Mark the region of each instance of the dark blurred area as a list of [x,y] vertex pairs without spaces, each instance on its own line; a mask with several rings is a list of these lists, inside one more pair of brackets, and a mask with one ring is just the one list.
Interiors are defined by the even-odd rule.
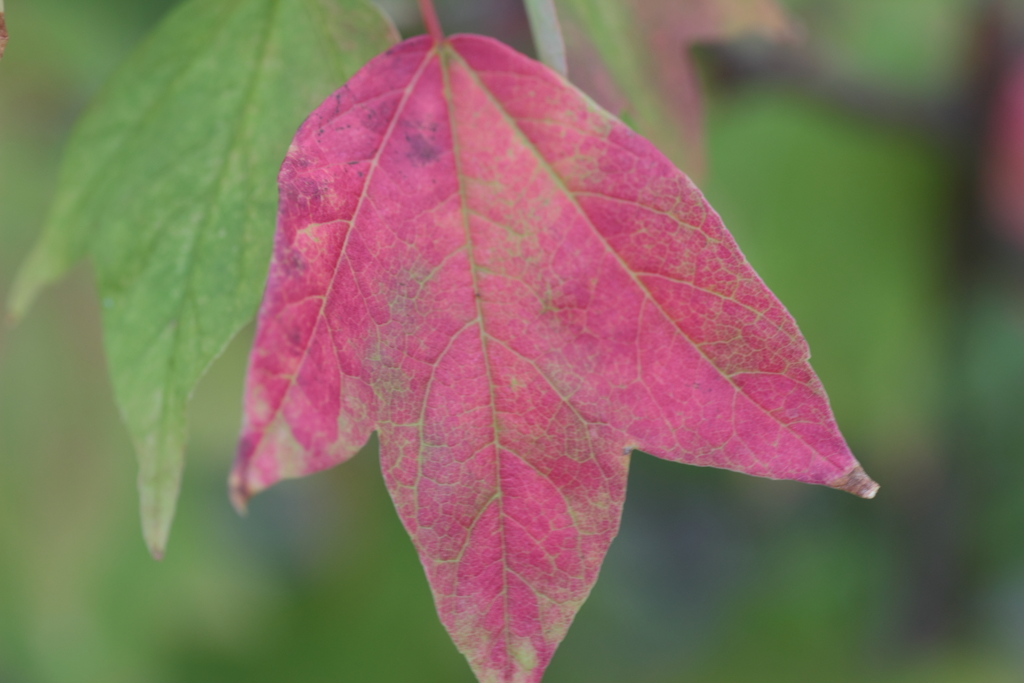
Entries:
[[[549,669],[545,681],[669,683],[846,681],[1016,683],[1024,678],[1024,227],[1014,224],[1014,197],[1024,206],[1024,155],[1017,161],[1013,80],[1024,52],[1024,4],[967,0],[789,0],[807,38],[798,45],[736,44],[696,50],[707,95],[708,173],[700,184],[753,264],[801,324],[840,425],[860,460],[882,489],[873,502],[825,489],[634,457],[622,530],[607,558],[600,580]],[[191,410],[191,438],[182,497],[167,556],[160,564],[149,559],[138,526],[134,455],[111,398],[90,271],[86,264],[45,295],[20,326],[0,331],[0,683],[123,683],[321,681],[470,683],[472,676],[435,617],[425,578],[380,480],[375,441],[351,462],[320,475],[280,485],[255,499],[245,520],[233,513],[224,490],[239,421],[243,371],[251,331],[238,338],[199,386]],[[0,297],[5,294],[45,215],[64,139],[89,97],[173,2],[169,0],[9,0],[6,9],[10,41],[0,65]],[[491,34],[525,51],[532,49],[525,14],[518,0],[438,0],[445,29]],[[414,2],[382,1],[406,36],[419,31]]]

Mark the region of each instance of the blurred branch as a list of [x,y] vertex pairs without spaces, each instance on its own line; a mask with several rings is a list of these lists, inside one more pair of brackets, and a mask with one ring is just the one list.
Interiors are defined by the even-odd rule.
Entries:
[[1007,250],[1003,234],[994,226],[984,197],[985,167],[992,153],[991,129],[997,92],[1018,57],[1024,53],[1024,35],[1019,8],[1003,0],[978,0],[973,21],[966,26],[969,36],[968,48],[963,57],[965,78],[953,92],[932,96],[912,94],[889,85],[857,79],[839,71],[823,54],[802,43],[771,43],[753,40],[699,48],[711,86],[729,91],[760,83],[785,88],[820,102],[857,119],[895,128],[920,137],[954,158],[957,177],[954,190],[950,274],[958,284],[949,283],[950,288],[964,288],[978,273],[1022,258],[1018,250]]
[[762,83],[785,87],[863,119],[908,130],[944,143],[960,138],[969,117],[965,100],[960,96],[944,99],[915,97],[881,85],[856,80],[842,74],[830,65],[817,53],[802,45],[775,44],[757,39],[715,46],[703,46],[701,51],[713,85],[731,90],[757,83]]

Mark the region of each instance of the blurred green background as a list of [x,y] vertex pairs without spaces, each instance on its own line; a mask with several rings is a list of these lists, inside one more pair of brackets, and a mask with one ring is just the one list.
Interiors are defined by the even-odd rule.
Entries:
[[[976,196],[984,102],[978,67],[987,4],[968,0],[793,0],[787,3],[808,34],[802,51],[819,65],[816,78],[719,77],[721,56],[702,55],[707,88],[709,172],[700,184],[760,273],[795,316],[808,339],[841,427],[861,461],[883,488],[874,502],[815,487],[761,480],[634,456],[623,526],[592,595],[549,668],[546,683],[577,681],[658,683],[764,681],[1020,682],[1024,672],[1024,262],[979,219]],[[318,681],[470,683],[473,677],[437,621],[422,570],[386,495],[377,465],[375,443],[342,467],[261,493],[244,520],[233,514],[224,489],[239,421],[241,386],[250,331],[236,341],[200,385],[191,410],[192,436],[178,517],[165,561],[150,560],[138,528],[134,457],[113,403],[103,361],[97,303],[87,265],[44,296],[20,327],[0,331],[0,683]],[[173,0],[9,0],[6,10],[11,39],[0,67],[0,298],[37,233],[53,189],[62,143],[87,100]],[[523,10],[514,0],[438,2],[448,31],[477,30],[530,49]],[[947,112],[957,134],[887,114],[886,98]],[[406,35],[417,30],[414,7],[395,0],[385,3]]]

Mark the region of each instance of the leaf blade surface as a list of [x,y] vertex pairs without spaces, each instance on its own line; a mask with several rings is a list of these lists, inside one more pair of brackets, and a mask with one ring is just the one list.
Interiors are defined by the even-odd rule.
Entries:
[[9,303],[14,316],[22,315],[40,288],[53,281],[84,255],[91,256],[103,304],[105,345],[116,398],[138,453],[140,504],[145,539],[155,557],[162,555],[172,519],[183,465],[186,434],[185,408],[194,385],[239,329],[250,320],[259,302],[272,243],[270,228],[275,210],[275,173],[291,136],[306,113],[369,58],[391,43],[393,29],[374,8],[354,0],[221,0],[188,2],[173,11],[119,71],[78,124],[66,152],[57,194],[44,234],[20,272]]
[[304,475],[347,460],[378,429],[384,477],[398,511],[420,554],[443,622],[481,681],[537,682],[590,588],[620,521],[630,451],[635,447],[672,460],[836,486],[868,495],[874,492],[838,432],[794,321],[757,277],[696,187],[657,150],[545,67],[488,38],[458,35],[436,46],[428,37],[408,40],[370,63],[310,117],[297,135],[279,176],[282,196],[274,255],[247,378],[245,421],[231,483],[236,505],[281,478]]

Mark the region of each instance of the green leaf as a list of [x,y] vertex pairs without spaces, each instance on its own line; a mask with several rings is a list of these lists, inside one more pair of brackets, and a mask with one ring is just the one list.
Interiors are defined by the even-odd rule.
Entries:
[[531,28],[532,35],[539,59],[545,64],[564,77],[568,75],[566,50],[555,6],[553,0],[525,0],[525,7]]
[[196,383],[238,330],[253,317],[261,295],[272,246],[276,200],[276,172],[302,118],[369,59],[398,38],[387,18],[362,0],[190,0],[173,11],[122,67],[79,122],[66,149],[55,200],[42,237],[17,276],[9,304],[12,317],[21,317],[42,287],[60,278],[82,255],[91,255],[102,300],[105,344],[117,402],[137,449],[143,533],[153,556],[162,556],[173,515],[183,466],[186,437],[185,406]]

